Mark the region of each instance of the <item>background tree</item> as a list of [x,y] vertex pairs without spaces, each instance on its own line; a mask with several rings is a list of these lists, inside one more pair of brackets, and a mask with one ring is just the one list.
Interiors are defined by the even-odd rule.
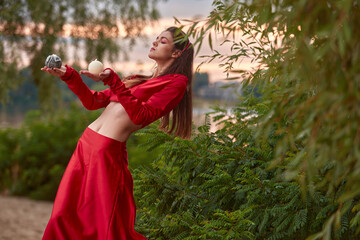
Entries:
[[[49,108],[58,94],[51,77],[41,73],[39,69],[43,66],[45,59],[49,54],[55,53],[61,57],[65,63],[69,59],[74,59],[75,64],[84,60],[88,62],[96,58],[103,60],[115,61],[121,55],[126,54],[127,45],[133,43],[135,38],[141,35],[141,30],[152,21],[158,19],[159,14],[156,8],[157,0],[114,0],[110,1],[100,0],[95,1],[75,0],[52,1],[42,0],[38,1],[0,0],[0,101],[4,102],[7,98],[8,89],[15,88],[22,79],[19,73],[19,69],[30,66],[32,77],[39,90],[39,101],[43,108]],[[120,40],[120,37],[128,41]]]
[[[261,95],[257,98],[251,94],[246,97],[244,103],[233,110],[233,114],[215,134],[204,130],[191,141],[176,140],[171,144],[161,134],[154,132],[159,142],[166,145],[166,154],[155,163],[154,167],[138,172],[139,181],[135,185],[138,196],[151,201],[156,207],[140,200],[144,207],[141,212],[142,227],[155,239],[162,239],[168,236],[172,239],[224,239],[224,234],[229,239],[244,239],[252,237],[258,239],[357,239],[360,229],[360,174],[360,127],[360,94],[360,32],[357,27],[360,23],[359,2],[354,0],[336,0],[274,1],[269,0],[213,1],[214,9],[204,21],[196,21],[187,26],[199,49],[206,40],[215,52],[208,60],[220,59],[222,66],[230,73],[236,74]],[[249,57],[259,65],[251,71],[233,68],[236,64]],[[214,40],[219,34],[223,40],[222,45],[229,46],[230,54],[222,53],[215,48]],[[220,111],[220,118],[226,114]]]
[[196,72],[194,76],[193,90],[193,94],[196,96],[197,96],[200,89],[209,85],[209,77],[208,73],[204,73]]

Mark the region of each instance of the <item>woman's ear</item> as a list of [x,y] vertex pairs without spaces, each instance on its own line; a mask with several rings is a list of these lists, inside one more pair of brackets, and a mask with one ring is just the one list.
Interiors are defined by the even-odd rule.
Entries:
[[174,52],[173,50],[172,57],[172,58],[176,58],[180,57],[182,52],[179,50],[175,50]]

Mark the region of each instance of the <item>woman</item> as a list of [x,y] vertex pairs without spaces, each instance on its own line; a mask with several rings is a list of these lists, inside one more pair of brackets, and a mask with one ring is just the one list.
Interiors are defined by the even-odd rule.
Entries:
[[[136,208],[133,196],[133,180],[128,168],[126,141],[133,132],[161,118],[160,128],[168,133],[172,133],[185,139],[191,136],[192,100],[191,84],[192,78],[193,48],[190,42],[184,38],[185,34],[176,27],[170,27],[160,34],[153,43],[148,56],[157,62],[157,67],[151,79],[138,75],[125,79],[123,83],[118,75],[110,69],[106,69],[98,75],[94,75],[85,70],[79,72],[97,81],[101,81],[110,88],[100,92],[90,90],[83,82],[79,74],[69,66],[63,66],[59,69],[41,68],[45,72],[60,77],[79,98],[85,107],[90,110],[106,107],[101,116],[88,126],[81,137],[61,181],[54,204],[52,214],[42,239],[114,239],[119,240],[146,239],[140,234],[135,232],[134,228]],[[170,111],[172,117],[170,125]]]

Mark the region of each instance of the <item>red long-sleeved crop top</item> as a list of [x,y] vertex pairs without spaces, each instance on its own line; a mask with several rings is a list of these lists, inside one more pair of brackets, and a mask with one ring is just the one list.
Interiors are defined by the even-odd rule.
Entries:
[[110,88],[99,92],[89,89],[86,84],[82,81],[80,74],[72,68],[66,65],[67,69],[65,75],[60,78],[67,83],[68,87],[78,96],[84,107],[90,110],[93,110],[105,107],[112,101],[121,103],[127,113],[134,124],[144,127],[163,116],[167,114],[178,105],[184,94],[186,89],[188,80],[186,76],[179,74],[171,74],[147,80],[143,83],[137,85],[131,88],[126,88],[120,78],[113,70],[109,69],[111,72],[110,76],[103,80],[104,84],[109,86]]

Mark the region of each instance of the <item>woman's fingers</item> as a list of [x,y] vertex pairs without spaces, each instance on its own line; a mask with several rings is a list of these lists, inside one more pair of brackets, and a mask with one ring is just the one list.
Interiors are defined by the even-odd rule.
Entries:
[[98,74],[93,74],[91,73],[87,70],[82,70],[81,69],[80,74],[82,74],[92,79],[97,82],[100,81],[101,81],[109,76],[111,72],[109,71],[111,70],[106,70]]
[[108,77],[110,76],[111,72],[108,68],[107,70],[105,70],[99,74],[99,76],[101,80],[102,81]]
[[106,77],[110,76],[111,71],[107,69],[107,70],[104,71],[100,73],[100,77],[103,79],[108,78]]
[[86,70],[82,70],[81,69],[80,74],[82,74],[94,80],[98,78],[98,76],[93,74]]
[[97,82],[98,81],[100,80],[98,75],[95,75],[86,70],[82,70],[81,69],[80,74],[82,74],[92,79]]
[[61,69],[57,68],[49,68],[45,66],[42,68],[41,69],[41,70],[55,76],[61,77],[62,76],[66,73],[66,69],[65,67],[61,67]]
[[45,66],[44,67],[40,69],[43,71],[48,72],[48,70],[49,68]]
[[83,75],[92,74],[87,70],[80,70],[80,74],[85,74]]
[[46,67],[41,68],[41,70],[55,76],[58,76],[58,73],[52,69],[45,66]]

